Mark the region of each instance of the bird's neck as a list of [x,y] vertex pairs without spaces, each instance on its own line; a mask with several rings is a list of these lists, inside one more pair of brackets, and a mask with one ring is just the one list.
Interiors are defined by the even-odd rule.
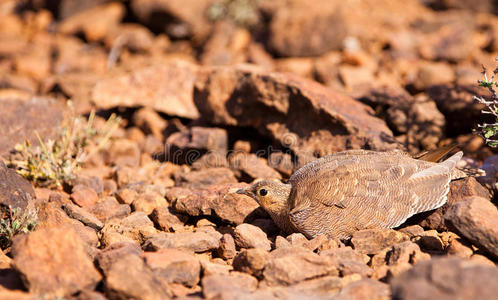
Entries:
[[289,200],[292,186],[289,184],[282,184],[279,188],[278,192],[279,194],[279,199],[283,200],[277,204],[277,206],[272,207],[271,211],[268,211],[271,217],[278,227],[283,231],[287,233],[291,233],[295,232],[295,228],[290,222],[289,217],[290,205]]
[[296,230],[290,221],[289,216],[288,214],[280,214],[270,213],[270,215],[272,219],[275,223],[284,233],[289,234],[296,232]]

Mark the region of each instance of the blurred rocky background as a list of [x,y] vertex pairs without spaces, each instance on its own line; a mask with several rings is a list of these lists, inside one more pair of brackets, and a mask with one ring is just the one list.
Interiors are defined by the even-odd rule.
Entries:
[[[480,123],[491,122],[473,96],[489,97],[488,91],[477,84],[484,66],[492,72],[498,55],[498,5],[492,0],[368,0],[346,1],[314,0],[140,0],[118,1],[92,0],[0,0],[0,153],[5,163],[0,162],[0,247],[0,299],[461,299],[495,299],[498,292],[496,261],[498,257],[498,213],[494,197],[498,160],[482,138],[472,132]],[[261,177],[285,180],[299,167],[316,158],[346,149],[401,150],[413,154],[454,143],[459,144],[465,154],[461,167],[486,169],[486,176],[453,182],[447,205],[412,219],[400,229],[358,231],[349,242],[319,237],[308,241],[302,234],[283,235],[254,200],[231,192]]]

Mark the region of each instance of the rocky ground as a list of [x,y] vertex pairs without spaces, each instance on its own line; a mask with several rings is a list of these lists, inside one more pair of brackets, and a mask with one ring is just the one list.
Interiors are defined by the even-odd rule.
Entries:
[[[477,87],[482,64],[493,70],[498,52],[498,6],[491,0],[358,1],[300,0],[130,0],[126,1],[24,0],[0,0],[0,156],[0,198],[3,227],[15,210],[36,212],[36,230],[18,233],[0,252],[0,299],[468,299],[498,299],[498,212],[495,199],[497,157],[472,130],[486,120],[472,95],[487,95],[485,89]],[[465,154],[462,167],[483,167],[488,176],[454,181],[445,207],[414,217],[399,229],[357,231],[348,242],[320,237],[310,240],[297,232],[285,237],[253,199],[232,192],[259,178],[287,179],[295,169],[315,158],[346,149],[403,150],[413,154],[455,142],[461,144]],[[122,119],[103,147],[87,146],[89,155],[76,176],[63,178],[59,186],[42,181],[27,182],[12,169],[13,148],[27,140],[34,147],[55,138],[78,116],[87,117],[97,110],[96,127],[103,131],[112,112]]]

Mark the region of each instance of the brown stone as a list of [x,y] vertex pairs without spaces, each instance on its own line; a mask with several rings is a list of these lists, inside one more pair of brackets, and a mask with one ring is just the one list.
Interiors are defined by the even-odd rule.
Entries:
[[257,248],[253,248],[249,249],[244,249],[236,256],[233,261],[233,266],[235,270],[247,273],[251,275],[257,276],[261,275],[261,274],[270,255],[267,251]]
[[474,251],[473,252],[472,246],[469,242],[459,237],[455,234],[452,238],[450,238],[448,247],[446,249],[446,253],[448,254],[457,256],[463,258],[468,258],[472,256]]
[[370,259],[367,254],[361,254],[357,251],[353,250],[352,248],[348,246],[349,247],[334,248],[320,251],[320,256],[326,256],[336,261],[351,260],[363,263],[367,263]]
[[133,120],[136,126],[137,126],[141,129],[143,133],[147,134],[151,134],[157,138],[162,139],[163,135],[163,131],[167,128],[167,121],[162,118],[156,111],[150,108],[144,107],[135,112],[133,116]]
[[35,197],[35,192],[30,183],[19,175],[13,170],[10,169],[0,160],[0,189],[3,193],[0,193],[1,215],[2,219],[10,214],[10,209],[19,209],[23,211],[31,206],[30,204]]
[[168,205],[168,203],[164,196],[163,196],[157,192],[153,191],[146,191],[145,193],[139,194],[132,204],[133,211],[139,211],[143,212],[149,216],[156,208],[164,207]]
[[118,106],[142,106],[151,108],[157,111],[176,116],[195,119],[199,114],[193,102],[192,95],[196,70],[195,66],[185,62],[180,61],[177,61],[166,64],[161,64],[137,69],[129,74],[126,73],[103,80],[98,82],[92,92],[92,100],[100,109],[107,109]]
[[192,189],[196,189],[207,188],[214,185],[220,185],[233,183],[237,183],[237,179],[235,178],[234,174],[230,169],[226,168],[211,168],[209,169],[200,170],[196,171],[192,171],[185,173],[176,173],[175,178],[176,186],[178,186]]
[[82,208],[79,207],[71,203],[68,203],[63,206],[64,211],[68,214],[68,216],[79,221],[88,226],[96,230],[101,230],[104,225],[100,220],[91,213]]
[[334,298],[338,300],[359,299],[367,299],[386,300],[391,299],[391,295],[390,290],[388,285],[373,279],[368,278],[352,282],[343,287],[340,291]]
[[372,277],[377,278],[375,279],[388,278],[394,276],[410,268],[412,264],[416,264],[421,261],[428,260],[431,258],[429,254],[421,252],[420,247],[416,244],[410,241],[406,241],[385,249],[377,254],[373,256],[369,264],[375,271]]
[[[141,52],[145,52],[153,50],[157,47],[154,40],[155,36],[148,28],[140,24],[136,23],[121,23],[117,25],[119,26],[112,27],[105,38],[104,42],[108,49],[111,49],[114,45],[117,49],[117,47],[121,46],[126,48],[132,51]],[[165,45],[168,41],[167,39]]]
[[199,282],[200,276],[201,266],[197,258],[193,254],[177,249],[160,249],[156,252],[144,252],[143,256],[148,266],[157,274],[161,276],[171,283],[180,283],[190,287],[194,286]]
[[40,300],[40,299],[37,295],[33,294],[31,294],[17,290],[4,290],[0,291],[0,298],[6,300]]
[[34,49],[26,50],[21,53],[16,54],[14,58],[14,62],[15,68],[19,74],[25,75],[31,78],[38,80],[42,80],[48,76],[50,72],[50,65],[51,61],[50,56],[50,51],[44,47],[40,47],[34,51]]
[[122,204],[126,204],[131,205],[133,202],[138,196],[138,192],[130,188],[123,188],[119,190],[118,190],[116,194],[116,199]]
[[443,14],[439,16],[438,21],[433,23],[427,22],[427,25],[435,27],[430,34],[427,34],[423,39],[424,42],[419,44],[419,51],[422,57],[429,60],[445,60],[451,62],[457,62],[466,59],[471,52],[475,50],[475,43],[468,42],[472,39],[472,29],[475,25],[474,21],[470,16],[460,15],[458,16],[449,14],[445,15]]
[[[199,1],[195,0],[182,1],[184,0],[163,1],[153,0],[138,0],[131,2],[131,7],[134,14],[138,17],[141,22],[158,31],[165,31],[168,35],[177,39],[184,39],[189,37],[193,37],[195,41],[200,42],[204,41],[211,31],[211,23],[207,17],[206,11],[214,1],[208,0]],[[173,16],[170,18],[156,18],[162,15]]]
[[455,79],[455,75],[450,65],[446,63],[438,62],[432,63],[423,63],[420,67],[418,71],[417,78],[413,84],[417,90],[424,90],[428,87],[432,85],[452,83]]
[[213,250],[219,247],[220,243],[221,234],[215,231],[208,232],[200,231],[195,232],[166,233],[160,233],[149,238],[145,243],[144,247],[151,250],[155,250],[169,248],[189,249],[198,252],[203,252]]
[[287,74],[271,73],[247,66],[207,68],[200,74],[195,86],[194,100],[203,118],[215,124],[234,125],[256,128],[259,132],[274,139],[279,144],[305,156],[324,155],[343,150],[347,147],[351,148],[369,147],[371,149],[391,149],[397,147],[390,138],[392,134],[381,120],[372,117],[373,110],[364,105],[313,82]]
[[391,229],[368,229],[355,232],[351,239],[351,243],[354,249],[359,252],[363,254],[375,254],[379,252],[385,248],[407,240],[409,239],[406,235]]
[[266,233],[259,228],[251,224],[244,223],[237,226],[234,231],[234,239],[237,246],[241,248],[255,248],[260,249],[266,251],[271,251],[271,243],[268,239]]
[[347,91],[353,91],[376,80],[373,70],[365,66],[357,66],[343,65],[339,67],[339,78],[344,84]]
[[247,196],[234,193],[238,189],[246,187],[246,184],[226,184],[224,185],[216,185],[205,189],[193,191],[182,189],[171,189],[169,195],[167,191],[167,197],[177,212],[187,214],[191,216],[217,216],[224,221],[236,224],[242,224],[259,206],[255,200]]
[[101,241],[104,246],[108,246],[114,243],[126,241],[142,244],[146,239],[157,233],[157,231],[154,227],[153,222],[142,212],[135,212],[122,219],[112,219],[104,224],[106,225],[101,230],[102,237]]
[[311,56],[323,54],[328,51],[341,48],[343,41],[347,34],[343,19],[344,17],[341,10],[333,3],[326,1],[321,1],[310,6],[306,1],[293,1],[277,10],[270,25],[271,32],[270,43],[273,49],[283,56]]
[[268,159],[268,165],[272,168],[276,170],[285,176],[289,177],[291,176],[294,169],[294,163],[290,154],[289,153],[279,152],[275,152],[271,153]]
[[101,271],[107,272],[112,265],[113,264],[125,256],[130,255],[139,255],[143,252],[140,246],[132,242],[119,242],[111,245],[105,248],[97,254],[96,259],[97,264]]
[[0,155],[4,155],[11,151],[17,144],[21,144],[28,140],[33,147],[39,146],[39,141],[36,135],[37,132],[45,143],[48,139],[54,139],[57,135],[64,119],[64,107],[53,99],[47,98],[31,98],[27,100],[9,99],[2,99],[0,102],[0,109],[1,113],[0,122]]
[[234,270],[233,269],[231,265],[223,264],[206,260],[202,259],[204,260],[200,260],[202,269],[202,273],[205,278],[205,276],[216,275],[228,275],[230,271]]
[[88,187],[92,189],[99,195],[101,195],[104,191],[104,186],[103,181],[101,177],[82,174],[78,174],[75,179],[71,182],[72,186],[82,185]]
[[102,200],[93,205],[85,208],[87,210],[97,217],[101,222],[106,222],[111,219],[116,218],[121,218],[126,216],[131,213],[131,209],[129,205],[125,204],[119,204],[117,200],[113,197],[106,197]]
[[[74,36],[62,35],[57,35],[54,42],[58,52],[54,66],[54,68],[60,75],[52,79],[54,84],[61,88],[68,96],[76,98],[78,106],[83,104],[87,106],[91,90],[95,84],[101,79],[107,68],[107,62],[108,56],[106,51],[99,47],[91,47],[86,43]],[[53,88],[49,86],[45,89]],[[89,108],[87,107],[87,113]]]
[[432,251],[436,251],[441,252],[443,251],[445,247],[443,243],[436,230],[427,230],[429,231],[425,231],[419,238],[418,241],[422,248],[422,249]]
[[67,18],[59,24],[58,29],[61,32],[67,34],[75,34],[79,32],[84,32],[86,39],[92,42],[98,41],[104,38],[107,34],[109,30],[117,25],[125,14],[125,8],[123,4],[119,3],[110,3],[97,6],[92,8],[75,14]]
[[[292,233],[286,237],[286,240],[292,245],[290,246],[294,246],[307,247],[305,246],[308,242],[308,239],[301,233]],[[314,251],[311,249],[310,249],[310,250]]]
[[288,248],[292,246],[290,242],[285,238],[279,235],[275,238],[275,249],[277,249]]
[[320,256],[304,248],[298,247],[293,247],[289,248],[283,248],[272,251],[264,269],[263,274],[265,283],[270,286],[275,285],[289,285],[297,283],[307,279],[315,278],[320,276],[331,275],[338,275],[338,271],[330,258]]
[[166,285],[154,274],[153,270],[148,267],[140,256],[136,255],[128,254],[113,262],[108,269],[104,270],[105,277],[104,284],[104,289],[107,297],[115,299],[171,299],[171,293]]
[[[134,168],[139,166],[140,162],[140,156],[141,152],[136,142],[126,139],[117,139],[113,140],[108,150],[109,162],[117,166],[124,167],[130,167]],[[118,185],[120,185],[118,181]]]
[[236,253],[237,253],[234,239],[233,238],[231,234],[225,233],[227,234],[223,234],[222,238],[220,240],[220,246],[217,250],[218,255],[222,258],[228,260],[226,259],[231,259],[235,257]]
[[43,294],[62,297],[71,295],[78,291],[87,288],[94,288],[101,279],[101,275],[98,273],[86,251],[84,243],[76,232],[66,227],[40,229],[27,235],[20,236],[14,240],[12,251],[13,257],[13,267],[22,274],[22,278],[29,291],[38,294]]
[[207,152],[214,152],[225,153],[228,148],[228,136],[226,130],[221,128],[214,128],[194,126],[188,129],[171,134],[166,141],[166,148],[165,150],[169,160],[177,164],[185,163],[187,164],[191,164],[202,155]]
[[481,197],[474,196],[472,197],[468,197],[449,208],[445,215],[445,219],[449,221],[454,228],[456,228],[459,233],[481,249],[487,252],[491,255],[498,258],[498,210],[489,200]]
[[420,236],[424,233],[424,229],[419,225],[412,225],[405,227],[398,229],[398,231],[399,231],[406,234],[411,238],[415,237]]
[[91,206],[98,202],[98,194],[92,189],[86,186],[82,185],[76,185],[75,187],[74,185],[71,195],[71,200],[76,204],[81,207],[86,207]]
[[436,106],[434,100],[417,97],[413,97],[403,89],[390,86],[383,86],[379,87],[357,89],[353,94],[354,98],[372,107],[378,114],[384,118],[394,132],[405,135],[403,141],[411,152],[420,152],[419,149],[427,149],[434,146],[443,136],[444,133],[445,119]]
[[446,119],[448,133],[461,133],[475,126],[472,120],[475,120],[481,118],[481,111],[484,106],[473,99],[473,96],[481,96],[488,97],[487,90],[476,85],[478,84],[466,85],[444,84],[440,85],[433,85],[426,90],[427,95],[436,102],[438,108],[444,115]]
[[[287,287],[274,287],[266,290],[272,291],[280,297],[287,299],[322,299],[333,298],[342,287],[350,281],[348,277],[342,278],[335,276],[324,276],[314,279],[309,279]],[[357,280],[360,278],[356,278],[353,280]]]
[[100,292],[89,290],[84,290],[78,294],[75,298],[75,300],[106,300],[106,297]]
[[240,153],[234,152],[229,155],[228,159],[230,167],[236,171],[238,178],[247,181],[252,181],[256,179],[280,179],[282,178],[280,174],[272,168],[268,166],[268,164],[266,160],[254,154],[244,153]]
[[225,153],[215,152],[207,152],[207,153],[203,155],[198,159],[193,162],[191,166],[193,170],[199,170],[213,168],[228,168],[229,164]]
[[349,275],[356,274],[360,275],[362,277],[370,277],[374,271],[365,264],[368,262],[369,258],[368,256],[362,255],[348,247],[343,248],[331,249],[320,252],[320,256],[326,257],[330,258],[338,270],[340,275],[344,277]]
[[212,275],[203,277],[202,281],[203,291],[203,295],[208,299],[212,299],[218,297],[224,299],[230,295],[233,297],[239,294],[247,292],[252,292],[256,290],[258,282],[256,278],[247,274],[238,272],[233,272],[228,275]]
[[411,269],[404,273],[394,278],[391,282],[392,296],[396,299],[439,299],[443,300],[450,299],[495,299],[498,292],[498,287],[495,283],[498,276],[498,270],[494,267],[483,266],[461,259],[452,257],[450,258],[438,258],[419,263]]
[[157,227],[163,231],[180,231],[183,229],[184,225],[188,218],[183,215],[175,214],[172,212],[170,207],[166,206],[160,206],[162,207],[155,208],[150,216],[152,220],[153,220]]
[[234,22],[221,21],[215,23],[213,32],[209,39],[205,45],[200,60],[203,65],[231,65],[246,62],[246,50],[251,40],[251,34],[247,29],[238,27]]

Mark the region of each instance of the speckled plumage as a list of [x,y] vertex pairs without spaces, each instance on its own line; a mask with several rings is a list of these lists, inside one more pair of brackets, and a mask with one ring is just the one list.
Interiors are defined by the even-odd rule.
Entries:
[[[441,163],[436,163],[415,159],[401,152],[380,152],[361,150],[350,150],[321,158],[302,167],[292,175],[287,184],[264,181],[256,183],[245,193],[253,196],[269,213],[280,228],[287,232],[298,231],[311,238],[323,234],[329,237],[348,238],[357,230],[372,228],[390,228],[399,226],[408,218],[415,214],[440,207],[445,203],[451,180],[462,176],[462,172],[454,168],[462,156],[462,152],[457,153]],[[269,194],[263,197],[257,193],[263,188],[269,190]]]

